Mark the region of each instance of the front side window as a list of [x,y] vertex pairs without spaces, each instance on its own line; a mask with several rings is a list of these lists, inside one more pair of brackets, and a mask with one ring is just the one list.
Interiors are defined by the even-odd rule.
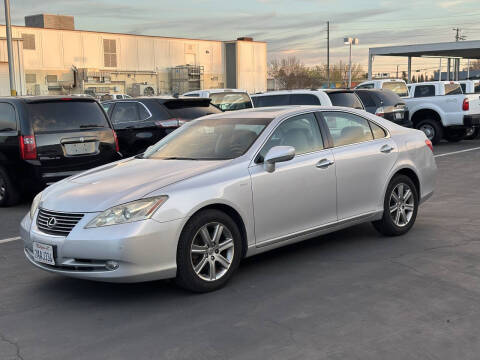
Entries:
[[216,93],[210,95],[211,103],[219,108],[224,111],[231,111],[244,109],[251,108],[252,104],[249,96],[245,93],[230,93],[226,92],[224,93]]
[[14,107],[10,104],[6,103],[0,103],[0,132],[5,131],[13,131],[17,129],[16,116]]
[[280,124],[271,136],[260,152],[256,162],[258,163],[263,162],[265,156],[272,147],[279,146],[291,146],[295,148],[295,154],[297,155],[322,150],[324,147],[323,142],[316,118],[313,113],[309,113],[296,116],[289,119]]
[[272,120],[271,118],[246,118],[244,119],[223,117],[221,118],[195,120],[184,125],[157,143],[145,153],[144,158],[166,160],[225,160],[237,158],[247,152],[262,132]]
[[340,146],[358,143],[366,141],[373,140],[373,136],[368,121],[365,119],[356,115],[342,112],[324,112],[322,114],[326,121],[327,126],[330,132],[335,147]]
[[418,85],[416,86],[415,87],[414,96],[415,98],[422,97],[426,97],[435,96],[435,86],[433,85]]
[[130,122],[139,120],[136,102],[118,102],[115,107],[112,116],[112,122],[116,124],[121,123]]

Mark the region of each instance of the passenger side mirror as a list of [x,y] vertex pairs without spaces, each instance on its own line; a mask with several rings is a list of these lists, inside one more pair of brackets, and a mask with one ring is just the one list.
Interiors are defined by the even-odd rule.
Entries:
[[295,148],[291,146],[275,146],[268,151],[265,157],[264,162],[264,167],[267,172],[275,172],[275,164],[279,162],[285,162],[291,160],[295,157]]

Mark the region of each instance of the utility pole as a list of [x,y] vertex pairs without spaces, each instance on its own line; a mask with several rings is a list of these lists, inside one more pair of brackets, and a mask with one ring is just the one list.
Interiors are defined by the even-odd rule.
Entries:
[[329,45],[330,37],[330,30],[329,21],[327,21],[327,88],[330,88],[330,43]]
[[[460,63],[460,59],[455,59],[454,62],[454,80],[458,81],[459,79]],[[466,40],[466,36],[462,35],[461,34],[461,29],[457,27],[452,29],[456,32],[455,37],[455,41],[457,42],[461,41]]]
[[7,46],[8,60],[9,70],[9,76],[11,96],[16,96],[15,84],[14,77],[14,69],[12,43],[11,25],[10,10],[10,0],[4,0],[5,8],[5,18],[6,26]]
[[397,65],[396,70],[396,79],[400,78],[399,77],[399,65]]

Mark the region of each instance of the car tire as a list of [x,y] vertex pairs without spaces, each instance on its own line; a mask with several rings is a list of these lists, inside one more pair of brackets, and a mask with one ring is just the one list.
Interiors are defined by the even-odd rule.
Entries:
[[372,223],[376,230],[382,234],[388,236],[397,236],[405,234],[411,229],[415,222],[418,210],[419,200],[418,191],[413,181],[408,176],[399,174],[394,177],[388,185],[384,201],[384,209],[382,219]]
[[480,127],[473,127],[475,128],[471,128],[467,129],[466,136],[463,138],[466,140],[473,140],[478,138],[480,133]]
[[443,128],[441,124],[437,121],[433,119],[422,119],[424,120],[420,120],[417,124],[416,129],[423,131],[429,140],[435,145],[439,143],[443,137]]
[[[242,237],[237,224],[225,213],[214,209],[199,212],[188,221],[181,233],[177,250],[177,271],[176,284],[189,291],[201,293],[217,290],[224,286],[238,267],[243,253]],[[216,241],[215,236],[217,230],[220,234]]]
[[8,174],[5,168],[0,166],[0,207],[10,206],[15,205],[20,201],[20,195],[12,180]]
[[458,142],[464,139],[466,135],[466,129],[449,129],[447,128],[444,136],[447,141],[452,142]]

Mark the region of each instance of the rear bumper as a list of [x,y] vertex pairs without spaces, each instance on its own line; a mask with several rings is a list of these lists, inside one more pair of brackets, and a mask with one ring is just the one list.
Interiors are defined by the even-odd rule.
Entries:
[[479,127],[480,125],[480,114],[474,114],[470,115],[465,115],[464,118],[464,125],[468,127]]

